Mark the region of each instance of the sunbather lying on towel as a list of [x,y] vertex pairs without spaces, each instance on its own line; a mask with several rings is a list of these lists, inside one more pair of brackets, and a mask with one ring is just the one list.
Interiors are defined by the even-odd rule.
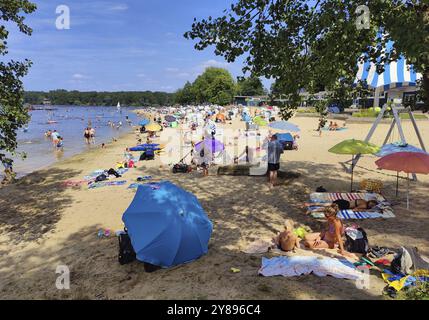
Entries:
[[327,229],[319,233],[311,233],[306,235],[304,239],[304,243],[307,248],[312,249],[334,249],[338,244],[339,248],[339,253],[344,256],[350,255],[345,251],[344,246],[343,237],[345,233],[345,229],[341,221],[337,216],[338,212],[338,205],[332,204],[328,207],[324,208],[325,217],[327,220]]
[[371,200],[367,201],[363,199],[357,199],[353,201],[343,200],[345,199],[340,199],[330,203],[305,203],[305,207],[322,207],[320,208],[316,208],[309,213],[318,212],[324,212],[326,207],[329,207],[335,204],[338,206],[339,210],[351,210],[359,212],[360,211],[369,211],[376,207],[379,203],[375,200]]
[[287,220],[284,227],[286,229],[282,232],[272,240],[277,247],[284,251],[292,251],[297,248],[299,248],[299,242],[300,240],[298,236],[294,233],[294,229],[293,225],[291,221]]

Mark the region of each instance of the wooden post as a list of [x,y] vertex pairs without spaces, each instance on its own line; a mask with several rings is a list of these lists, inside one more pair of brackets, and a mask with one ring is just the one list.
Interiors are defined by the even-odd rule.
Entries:
[[383,146],[385,146],[390,138],[390,137],[392,133],[396,123],[396,119],[393,119],[392,123],[390,127],[387,135],[384,141]]
[[408,108],[408,112],[410,116],[410,118],[416,133],[420,143],[421,148],[425,151],[426,151],[426,149],[422,138],[419,130],[414,116],[410,108]]
[[[374,123],[367,136],[365,140],[363,141],[368,142],[369,142],[373,135],[377,127],[383,118],[384,115],[387,109],[387,104],[385,104],[382,109]],[[352,170],[356,166],[361,157],[361,154],[358,154],[354,159],[352,162]]]
[[406,139],[403,130],[401,122],[397,109],[394,107],[392,107],[392,110],[394,118],[396,121],[396,125],[397,123],[399,133],[401,138],[401,142],[404,144],[408,143],[406,141]]

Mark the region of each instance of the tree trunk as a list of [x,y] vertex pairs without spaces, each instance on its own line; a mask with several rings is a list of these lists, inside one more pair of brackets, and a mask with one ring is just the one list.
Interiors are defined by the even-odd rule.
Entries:
[[422,98],[424,104],[423,109],[424,112],[428,112],[429,110],[429,68],[428,66],[423,74],[422,85],[423,96],[423,100]]

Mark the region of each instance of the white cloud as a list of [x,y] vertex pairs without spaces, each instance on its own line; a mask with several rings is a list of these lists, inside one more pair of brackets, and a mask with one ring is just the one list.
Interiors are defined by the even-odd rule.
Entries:
[[165,68],[165,70],[166,72],[175,73],[179,72],[179,70],[180,69],[171,67],[169,68]]
[[136,75],[138,76],[136,77],[142,78],[146,78],[146,74],[142,73],[140,73]]
[[73,74],[72,78],[76,80],[90,79],[89,78],[89,77],[85,75],[77,73],[75,74]]
[[212,59],[211,59],[202,63],[201,66],[205,69],[209,67],[226,68],[230,65],[226,62],[222,62]]
[[129,9],[129,8],[127,4],[120,4],[112,6],[108,9],[111,11],[125,11]]

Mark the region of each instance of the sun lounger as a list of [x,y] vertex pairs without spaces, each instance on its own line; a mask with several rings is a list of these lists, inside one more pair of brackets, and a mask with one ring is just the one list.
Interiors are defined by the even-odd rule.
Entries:
[[[342,210],[338,213],[338,217],[343,220],[356,219],[369,219],[382,218],[386,219],[395,217],[393,210],[387,202],[385,198],[379,194],[373,193],[312,193],[310,196],[310,202],[319,203],[331,203],[336,200],[343,199],[349,201],[353,201],[358,199],[362,199],[367,201],[371,200],[375,200],[380,203],[378,211],[368,211],[356,212],[352,210]],[[322,207],[318,206],[311,206],[307,209],[311,212],[312,210],[311,216],[314,218],[324,218],[324,214],[316,211]]]

